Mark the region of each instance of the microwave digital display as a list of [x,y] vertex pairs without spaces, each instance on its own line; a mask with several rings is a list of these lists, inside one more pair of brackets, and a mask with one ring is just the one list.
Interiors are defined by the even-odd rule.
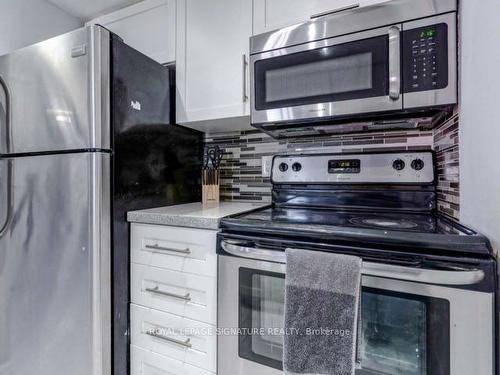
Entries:
[[330,160],[328,163],[328,173],[335,174],[360,173],[360,159],[342,159],[340,160]]
[[432,29],[430,29],[428,30],[422,31],[420,34],[420,38],[422,38],[429,37],[429,38],[437,36],[436,35],[436,30]]

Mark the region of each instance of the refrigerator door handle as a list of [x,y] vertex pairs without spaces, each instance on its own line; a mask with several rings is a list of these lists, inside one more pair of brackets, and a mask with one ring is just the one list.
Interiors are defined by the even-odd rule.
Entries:
[[[6,188],[7,192],[6,196],[7,200],[6,205],[7,203],[7,210],[5,220],[0,229],[0,239],[4,236],[9,226],[12,216],[13,207],[12,206],[13,199],[12,198],[13,191],[12,190],[12,160],[7,160],[7,175]],[[5,182],[0,182],[1,184]]]
[[10,97],[10,93],[7,85],[4,79],[0,75],[0,127],[3,127],[0,130],[0,154],[6,154],[10,153],[11,136],[10,131],[11,102]]

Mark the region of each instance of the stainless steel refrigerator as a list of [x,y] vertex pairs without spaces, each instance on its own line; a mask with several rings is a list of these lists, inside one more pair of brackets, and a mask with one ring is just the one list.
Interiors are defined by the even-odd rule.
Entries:
[[128,370],[129,239],[126,211],[200,200],[199,171],[203,155],[201,134],[172,124],[172,76],[170,70],[134,50],[102,27],[94,26],[77,30],[0,57],[0,375],[125,375]]

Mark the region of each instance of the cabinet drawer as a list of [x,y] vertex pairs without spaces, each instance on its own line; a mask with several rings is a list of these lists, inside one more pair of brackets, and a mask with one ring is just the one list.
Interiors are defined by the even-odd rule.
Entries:
[[131,262],[158,267],[200,275],[211,276],[216,276],[216,231],[199,229],[155,225],[135,224],[131,224]]
[[131,375],[214,375],[212,373],[197,367],[184,363],[181,361],[166,357],[132,345],[131,348]]
[[215,327],[208,324],[188,319],[187,318],[132,304],[131,307],[131,344],[171,358],[176,359],[212,372],[216,372],[216,342]]
[[217,283],[215,277],[209,277],[190,274],[137,264],[132,264],[131,277],[131,298],[133,303],[182,316],[192,319],[215,325],[216,323],[216,297]]

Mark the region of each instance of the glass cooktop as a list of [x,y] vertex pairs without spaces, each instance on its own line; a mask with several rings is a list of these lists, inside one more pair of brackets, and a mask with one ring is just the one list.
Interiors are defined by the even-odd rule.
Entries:
[[275,226],[279,224],[294,225],[317,225],[358,228],[362,229],[385,230],[407,232],[430,233],[458,235],[469,235],[474,233],[464,228],[454,225],[451,221],[439,216],[428,214],[376,212],[331,210],[319,209],[285,208],[269,208],[252,212],[238,216],[237,219],[243,220],[248,223],[252,222],[262,224],[271,223]]
[[292,241],[296,238],[302,241],[305,237],[311,242],[318,243],[329,242],[357,243],[372,246],[382,247],[388,245],[402,249],[407,248],[416,249],[420,251],[451,251],[456,253],[479,254],[490,255],[492,251],[487,238],[460,224],[440,214],[424,213],[414,213],[376,210],[370,211],[308,208],[300,207],[278,207],[261,209],[251,212],[225,218],[221,222],[222,233],[229,233],[242,236],[269,235]]

